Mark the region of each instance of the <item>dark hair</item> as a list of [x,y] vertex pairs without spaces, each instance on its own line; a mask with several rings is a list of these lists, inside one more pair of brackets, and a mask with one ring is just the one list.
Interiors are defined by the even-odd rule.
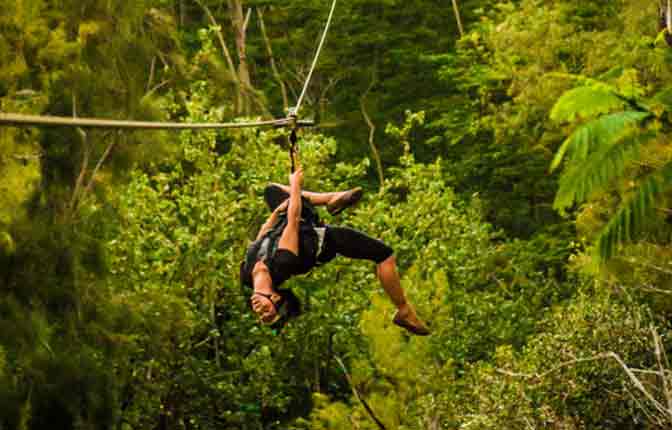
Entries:
[[[280,314],[281,318],[270,326],[272,328],[279,331],[283,328],[290,319],[298,317],[302,312],[302,307],[299,298],[289,289],[277,289],[276,293],[282,297],[281,301],[276,307]],[[239,276],[241,287],[254,290],[253,280],[250,268],[246,261],[240,263]],[[251,310],[253,305],[248,300],[248,304]]]
[[277,307],[280,314],[280,319],[271,325],[271,328],[278,331],[282,330],[288,321],[301,315],[302,311],[301,303],[298,297],[289,289],[278,289],[276,292],[282,297],[282,301]]
[[240,283],[242,287],[246,287],[253,288],[253,283],[251,273],[248,266],[244,260],[240,264],[239,273],[239,277]]

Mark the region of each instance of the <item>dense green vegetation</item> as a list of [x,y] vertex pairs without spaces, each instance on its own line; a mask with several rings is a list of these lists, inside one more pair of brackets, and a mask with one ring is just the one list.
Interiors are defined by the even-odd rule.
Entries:
[[[391,323],[393,312],[369,264],[339,260],[291,283],[307,311],[280,334],[258,324],[236,276],[243,251],[267,215],[261,196],[266,182],[285,182],[289,166],[285,129],[190,132],[131,132],[1,127],[0,143],[0,429],[262,429],[266,430],[425,429],[664,429],[672,427],[671,327],[672,261],[672,49],[660,31],[658,3],[635,0],[484,1],[354,0],[338,3],[337,14],[301,116],[319,120],[319,127],[301,132],[300,148],[308,189],[329,190],[363,186],[367,194],[358,207],[327,221],[356,227],[388,242],[396,251],[405,290],[434,332],[427,338],[412,338]],[[144,120],[221,121],[282,117],[299,95],[331,2],[312,0],[277,2],[262,0],[8,0],[0,10],[0,108],[2,112]],[[458,7],[465,34],[460,35],[453,4]]]

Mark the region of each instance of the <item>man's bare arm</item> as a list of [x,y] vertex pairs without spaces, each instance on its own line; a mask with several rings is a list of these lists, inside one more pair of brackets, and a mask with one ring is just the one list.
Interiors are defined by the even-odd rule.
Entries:
[[302,192],[303,172],[300,166],[295,173],[290,176],[290,193],[288,213],[288,223],[298,227],[302,209],[302,202],[301,198]]

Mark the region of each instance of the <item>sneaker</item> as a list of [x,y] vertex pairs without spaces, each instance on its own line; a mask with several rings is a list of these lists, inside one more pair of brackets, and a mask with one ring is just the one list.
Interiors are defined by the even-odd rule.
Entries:
[[362,198],[363,194],[361,187],[358,187],[351,190],[345,192],[334,201],[327,204],[327,210],[330,215],[334,216],[340,214],[343,210],[356,204]]
[[402,315],[400,311],[398,311],[393,320],[394,324],[407,330],[411,333],[420,336],[426,336],[431,333],[428,327],[419,319],[415,313],[416,312],[412,309],[405,314],[407,315]]

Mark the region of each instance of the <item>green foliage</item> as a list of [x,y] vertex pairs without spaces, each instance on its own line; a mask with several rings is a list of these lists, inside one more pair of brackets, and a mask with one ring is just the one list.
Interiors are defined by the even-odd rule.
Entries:
[[648,317],[645,310],[631,303],[624,303],[604,292],[597,293],[587,290],[569,304],[557,307],[544,323],[544,333],[532,339],[520,354],[507,347],[499,348],[494,362],[473,368],[469,380],[473,394],[464,399],[464,412],[470,421],[482,428],[500,428],[506,425],[515,428],[561,426],[569,429],[631,427],[633,420],[646,420],[648,406],[641,404],[630,393],[633,388],[630,381],[624,377],[624,370],[613,358],[601,357],[604,352],[615,351],[629,367],[647,367],[653,361],[651,341],[647,332]]
[[552,109],[550,115],[551,119],[557,122],[572,122],[582,119],[589,119],[621,109],[626,106],[624,100],[620,98],[612,91],[608,88],[587,86],[580,86],[563,94]]
[[[625,111],[603,115],[605,106],[615,107],[613,99],[625,99],[625,95],[604,92],[605,83],[597,86],[586,87],[580,92],[573,90],[567,92],[559,99],[551,115],[555,120],[569,120],[580,117],[588,111],[598,117],[578,127],[566,140],[558,151],[550,169],[556,169],[563,160],[567,158],[567,166],[562,176],[554,207],[562,212],[576,204],[580,204],[609,189],[617,181],[629,176],[628,170],[647,153],[642,149],[655,141],[661,133],[661,123],[657,121],[646,123],[649,119],[662,116],[650,111]],[[647,177],[635,178],[637,184],[632,197],[626,199],[601,232],[597,240],[598,257],[604,260],[612,257],[617,247],[639,237],[646,229],[645,223],[655,215],[655,206],[669,187],[667,168],[663,167]],[[635,100],[630,103],[644,107],[643,103]],[[662,101],[665,96],[652,98]],[[591,106],[589,100],[596,100]]]
[[628,111],[621,113],[613,114],[602,117],[579,127],[561,146],[550,168],[556,169],[566,155],[569,159],[568,164],[576,171],[564,173],[554,204],[555,208],[562,211],[576,203],[584,202],[591,193],[601,190],[613,177],[618,177],[625,169],[626,163],[636,156],[635,150],[639,149],[640,145],[650,140],[654,136],[650,134],[641,134],[635,126],[637,122],[647,118],[649,113]]
[[[362,186],[367,190],[361,204],[325,222],[353,226],[393,246],[407,296],[434,331],[428,339],[411,337],[390,322],[394,312],[368,262],[338,260],[288,284],[303,301],[305,313],[278,334],[258,325],[237,278],[241,254],[268,213],[261,199],[265,183],[287,181],[286,133],[278,129],[170,133],[0,129],[0,411],[0,428],[311,430],[315,429],[378,429],[352,392],[354,387],[389,429],[486,428],[661,428],[666,419],[629,379],[610,351],[632,367],[658,403],[664,404],[664,386],[650,336],[660,331],[666,348],[672,305],[666,293],[672,288],[668,197],[672,174],[669,138],[672,113],[670,51],[656,36],[656,2],[578,1],[457,2],[468,32],[458,42],[453,8],[425,0],[355,0],[340,4],[334,27],[308,94],[303,114],[322,121],[319,133],[301,130],[301,158],[306,171],[306,188],[319,191]],[[196,2],[165,0],[101,2],[18,0],[0,9],[0,111],[187,121],[230,121],[239,106],[239,89],[220,44],[228,45],[236,69],[240,62],[230,12],[224,1],[204,0],[218,23],[214,25]],[[326,14],[323,1],[250,2],[246,53],[258,109],[281,114],[280,79],[287,88],[290,103],[300,88]],[[375,125],[374,141],[384,160],[386,180],[380,189],[373,178],[362,105]],[[273,72],[254,9],[262,7],[278,73]],[[593,242],[610,259],[601,271],[587,271],[596,260],[586,250]],[[355,387],[350,386],[335,358],[343,359]],[[547,172],[563,165],[562,176]]]
[[597,247],[600,257],[606,259],[611,258],[619,245],[629,242],[636,238],[647,229],[646,221],[654,216],[657,204],[672,187],[672,163],[668,164],[662,168],[641,181],[638,187],[627,201],[623,203],[600,234],[597,241]]

